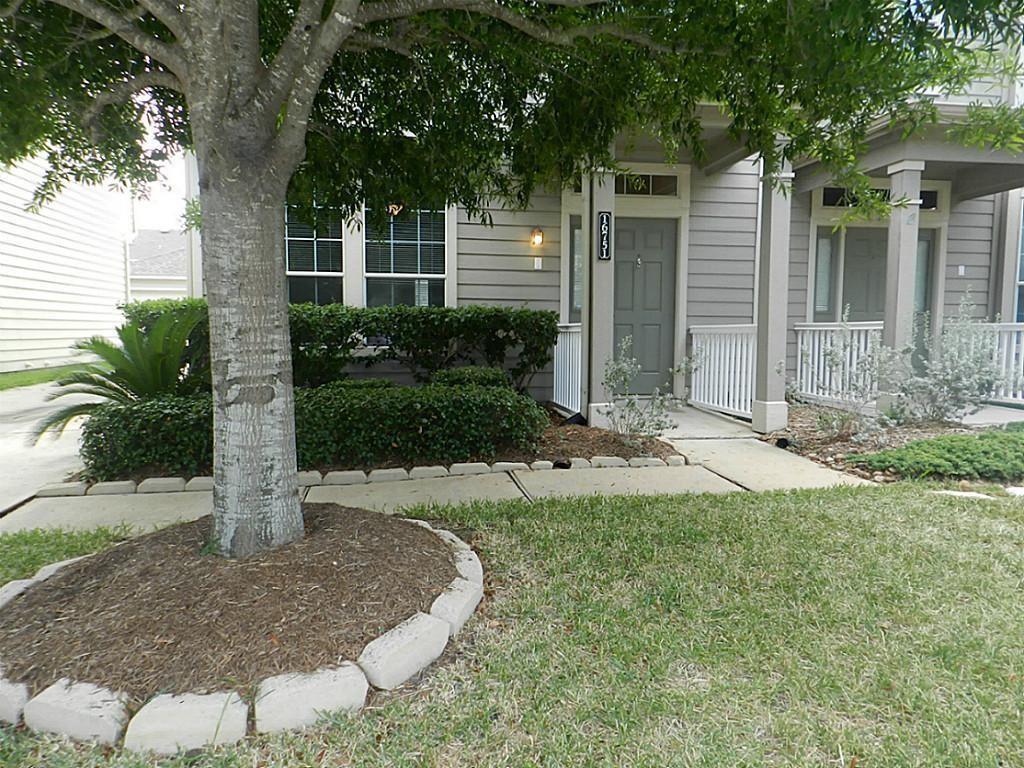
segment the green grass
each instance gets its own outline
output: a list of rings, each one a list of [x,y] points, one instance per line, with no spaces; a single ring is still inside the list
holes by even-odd
[[[1017,481],[1024,478],[1024,432],[1013,423],[1010,429],[985,431],[976,435],[954,434],[910,442],[905,446],[850,458],[853,463],[877,471],[891,471],[907,479],[935,478],[981,480],[997,482]]]
[[[114,529],[102,528],[86,532],[75,532],[44,530],[34,530],[0,535],[0,585],[10,580],[26,578],[32,575],[43,565],[95,552],[126,538],[126,529]]]
[[[167,761],[166,765],[217,768],[319,766],[476,768],[590,766],[662,768],[666,766],[935,767],[1024,766],[1021,703],[1024,699],[1024,623],[1020,587],[1024,564],[1024,503],[937,497],[912,484],[890,487],[776,494],[492,503],[421,512],[469,536],[482,555],[490,584],[486,604],[455,643],[455,661],[431,671],[419,690],[380,697],[358,717],[339,716],[311,732],[250,740],[242,745]],[[0,734],[0,764],[8,768],[148,765],[146,758],[59,744],[8,730]]]
[[[73,371],[83,369],[86,365],[68,365],[64,366],[0,373],[0,391],[51,382]]]

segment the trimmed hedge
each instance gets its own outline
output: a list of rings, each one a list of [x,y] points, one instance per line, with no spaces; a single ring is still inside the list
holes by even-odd
[[[296,391],[296,437],[299,468],[354,467],[394,463],[444,463],[493,458],[501,448],[531,449],[549,422],[543,409],[531,399],[508,387],[427,385],[422,387],[396,387],[379,380],[339,381],[322,387]],[[151,474],[190,475],[207,473],[212,464],[212,399],[205,395],[196,397],[164,397],[127,404],[110,403],[98,407],[83,428],[81,456],[89,479],[108,480]]]
[[[507,373],[503,369],[474,366],[465,366],[461,367],[442,370],[435,373],[431,380],[435,384],[450,386],[474,385],[485,386],[510,387],[511,382]]]
[[[438,371],[465,363],[505,369],[517,387],[525,387],[534,374],[549,364],[557,337],[557,316],[554,312],[502,307],[469,306],[461,307],[399,307],[358,308],[341,305],[291,304],[289,309],[294,379],[296,386],[317,386],[344,378],[347,368],[355,363],[370,366],[394,360],[409,370],[418,381],[428,381]],[[205,299],[162,299],[130,303],[123,307],[126,318],[147,330],[163,314],[206,309]],[[208,322],[200,322],[190,338],[190,349],[198,356],[208,355],[209,336]],[[364,340],[376,349],[373,355],[354,355]]]
[[[851,462],[874,471],[891,471],[905,478],[935,478],[988,480],[997,482],[1016,481],[1024,478],[1024,431],[992,430],[975,435],[957,434],[915,441],[901,447],[849,458]]]

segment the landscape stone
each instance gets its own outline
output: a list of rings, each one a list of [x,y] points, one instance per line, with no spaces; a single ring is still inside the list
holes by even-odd
[[[529,465],[524,462],[497,462],[492,465],[492,472],[499,472],[524,471],[529,471]]]
[[[186,482],[183,477],[158,477],[144,479],[137,487],[137,493],[141,494],[150,493],[158,493],[181,492],[185,490]]]
[[[467,543],[457,536],[449,531],[442,529],[434,529],[435,534],[448,544],[453,549],[457,551],[461,550],[470,551],[471,549]]]
[[[676,455],[668,456],[665,461],[667,466],[674,467],[679,467],[687,465],[685,460],[682,456]]]
[[[97,483],[89,487],[86,493],[88,495],[118,495],[131,494],[136,492],[136,482],[132,480],[125,480],[123,481],[109,481]]]
[[[185,486],[185,491],[192,492],[209,492],[214,490],[214,479],[209,476],[197,476],[190,479]]]
[[[539,460],[531,463],[530,466],[531,470],[536,471],[550,470],[554,468],[553,462],[544,460]]]
[[[629,460],[629,466],[634,468],[657,467],[662,467],[666,466],[666,462],[658,458],[648,457],[634,457]]]
[[[35,493],[37,497],[81,496],[86,494],[87,486],[86,482],[68,482],[66,483],[60,483],[48,484]]]
[[[582,469],[591,468],[591,463],[588,459],[576,457],[571,459],[570,464],[570,468],[575,469]]]
[[[1006,487],[1006,492],[1011,496],[1020,497],[1024,497],[1024,487]]]
[[[299,487],[320,486],[323,481],[323,477],[319,471],[305,470],[307,471],[299,471],[297,477]]]
[[[469,549],[456,551],[453,558],[456,569],[460,576],[468,581],[482,585],[483,581],[483,573],[482,566],[478,557],[475,552]]]
[[[42,566],[35,574],[32,578],[33,581],[43,581],[55,575],[58,571],[71,564],[85,558],[87,556],[80,556]]]
[[[451,582],[444,592],[435,599],[430,608],[430,614],[447,622],[450,628],[450,636],[454,637],[460,630],[473,613],[483,597],[483,587],[481,583],[473,582],[463,578],[457,578]]]
[[[21,579],[8,582],[0,587],[0,609],[23,592],[30,586],[35,583],[35,579]]]
[[[0,678],[0,722],[16,726],[20,721],[24,707],[28,700],[28,689],[26,685],[21,683],[16,683]]]
[[[358,470],[349,470],[347,471],[334,471],[326,473],[323,478],[323,485],[350,485],[363,484],[367,482],[366,474],[362,471]]]
[[[445,477],[449,475],[448,469],[443,466],[437,465],[432,466],[418,466],[411,469],[409,475],[411,479],[424,479],[441,477]]]
[[[409,479],[409,473],[403,468],[384,468],[380,469],[375,469],[370,472],[368,478],[368,482],[372,483],[377,482],[385,482],[400,481]]]
[[[75,740],[112,745],[117,743],[127,721],[127,696],[87,683],[73,683],[66,678],[62,678],[28,701],[24,709],[23,715],[26,726],[36,732],[64,735]]]
[[[231,693],[160,695],[152,699],[137,712],[128,725],[124,742],[125,749],[151,752],[161,755],[169,755],[210,745],[231,745],[245,737],[249,709],[236,692]]]
[[[487,474],[491,472],[491,468],[488,464],[481,462],[472,462],[468,463],[455,463],[450,466],[449,473],[454,476],[459,475],[468,475]]]
[[[448,641],[450,630],[449,623],[428,614],[419,612],[367,645],[359,656],[358,664],[371,684],[380,689],[389,690],[397,687],[425,668],[440,656]]]
[[[255,718],[256,730],[262,734],[301,728],[315,724],[322,715],[340,711],[357,711],[364,705],[368,689],[368,682],[362,670],[355,663],[345,662],[337,668],[302,674],[285,674],[265,679],[259,686],[255,704]]]
[[[622,467],[628,466],[628,462],[624,459],[620,457],[610,456],[594,456],[591,461],[591,466],[595,468]]]

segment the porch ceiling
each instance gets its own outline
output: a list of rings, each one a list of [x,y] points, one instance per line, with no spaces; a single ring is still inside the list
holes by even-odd
[[[1017,188],[1024,187],[1024,154],[1017,155],[1007,152],[964,146],[956,143],[948,137],[950,123],[930,127],[918,135],[904,141],[896,130],[875,135],[869,142],[869,150],[860,157],[859,167],[870,176],[886,177],[888,166],[908,160],[925,162],[924,179],[951,181],[952,202],[964,200]],[[830,173],[817,162],[807,162],[795,168],[794,192],[804,193],[826,185],[831,179]]]

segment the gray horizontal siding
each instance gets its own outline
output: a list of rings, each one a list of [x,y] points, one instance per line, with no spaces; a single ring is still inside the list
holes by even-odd
[[[946,317],[950,317],[958,311],[959,304],[968,292],[975,307],[974,313],[976,317],[983,318],[990,314],[988,302],[996,202],[995,196],[987,196],[961,202],[951,210],[947,234],[947,249],[943,306]],[[959,274],[962,266],[964,274]]]
[[[687,295],[688,325],[740,323],[750,323],[753,318],[754,308],[755,252],[759,177],[757,163],[745,160],[720,173],[708,176],[695,169],[691,176],[691,204],[689,216]]]
[[[807,285],[809,270],[809,253],[811,206],[811,193],[794,194],[791,207],[790,255],[789,270],[788,315],[787,346],[787,376],[792,379],[796,374],[796,364],[797,348],[794,324],[805,321],[807,308]]]

